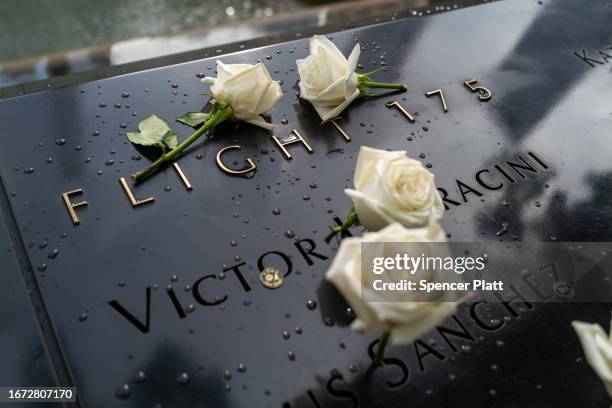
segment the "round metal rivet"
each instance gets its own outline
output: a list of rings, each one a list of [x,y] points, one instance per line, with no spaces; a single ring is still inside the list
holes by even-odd
[[[267,267],[260,272],[260,281],[264,287],[271,289],[275,289],[281,287],[285,278],[279,269],[274,267]]]

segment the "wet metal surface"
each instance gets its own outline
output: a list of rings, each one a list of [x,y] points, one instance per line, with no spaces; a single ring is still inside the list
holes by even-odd
[[[275,79],[281,80],[285,95],[271,114],[279,138],[297,128],[315,150],[311,155],[298,145],[290,148],[294,159],[286,162],[266,131],[247,126],[220,128],[215,137],[194,145],[178,162],[194,188],[187,192],[171,167],[134,189],[137,198],[156,197],[155,203],[132,209],[118,181],[147,164],[123,134],[152,112],[170,121],[186,111],[202,110],[207,101],[197,74],[213,74],[214,57],[7,99],[0,100],[1,135],[0,175],[30,260],[84,404],[96,407],[200,406],[347,407],[454,406],[570,407],[607,405],[607,392],[584,360],[570,321],[577,318],[608,326],[609,304],[492,304],[475,312],[468,304],[441,326],[456,332],[434,331],[413,345],[389,348],[386,367],[372,372],[369,352],[377,334],[350,332],[351,313],[323,277],[339,242],[325,240],[329,226],[352,206],[342,189],[350,183],[359,145],[407,151],[430,166],[439,187],[445,189],[449,208],[442,223],[454,241],[610,241],[612,219],[609,87],[611,66],[601,54],[612,45],[611,8],[607,1],[591,1],[587,7],[568,0],[544,2],[506,1],[424,18],[406,20],[334,34],[333,40],[345,54],[359,40],[363,72],[388,64],[390,70],[377,74],[380,81],[406,82],[409,92],[360,101],[347,109],[340,123],[353,139],[349,144],[332,126],[321,126],[311,106],[298,102],[294,60],[307,55],[307,39],[224,56],[224,63],[264,61]],[[219,170],[213,160],[217,150],[233,143],[243,147],[229,162],[250,157],[258,164],[257,173],[247,178],[230,177]],[[78,210],[81,224],[73,227],[60,194],[81,187],[89,206]],[[259,270],[273,266],[286,273],[281,287],[273,290],[261,286]],[[481,102],[463,83],[471,78],[492,91],[491,101]],[[398,111],[384,105],[396,99],[417,118],[413,125]],[[449,111],[443,114],[438,100],[423,93],[442,88]],[[519,155],[534,168],[517,172],[508,162],[522,163]],[[477,192],[461,193],[457,179]],[[182,139],[190,133],[188,128],[174,125]],[[486,182],[478,185],[476,174],[483,169]]]

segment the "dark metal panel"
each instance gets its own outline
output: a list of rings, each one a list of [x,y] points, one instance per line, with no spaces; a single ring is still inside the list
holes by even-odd
[[[0,299],[2,299],[0,311],[0,325],[1,329],[0,342],[0,385],[5,386],[40,386],[44,387],[56,386],[57,382],[46,349],[41,338],[41,334],[15,254],[15,249],[10,239],[4,219],[0,213],[0,274],[2,281],[0,288]],[[16,403],[11,405],[17,407],[27,405]]]
[[[511,406],[522,407],[597,406],[608,402],[604,389],[584,361],[569,322],[576,318],[608,324],[609,304],[534,304],[521,310],[494,305],[479,318],[502,320],[504,326],[492,331],[465,306],[456,316],[470,334],[449,343],[434,332],[414,346],[390,348],[388,366],[371,373],[367,351],[376,334],[351,333],[346,307],[322,278],[339,243],[324,240],[335,216],[344,217],[351,204],[341,191],[350,183],[359,145],[404,150],[430,164],[438,183],[458,205],[450,204],[443,224],[454,240],[603,241],[611,239],[609,111],[604,108],[610,79],[608,62],[591,66],[573,53],[584,51],[593,56],[611,44],[610,7],[602,0],[577,8],[571,0],[558,0],[539,5],[535,2],[508,1],[416,20],[405,20],[332,35],[335,43],[346,53],[358,39],[364,48],[361,59],[364,72],[387,63],[389,70],[378,75],[381,80],[401,80],[409,85],[408,93],[360,101],[345,112],[341,123],[354,139],[348,144],[331,127],[321,126],[311,107],[298,101],[294,60],[307,54],[307,39],[225,56],[225,63],[264,61],[287,94],[271,114],[280,137],[297,128],[315,150],[310,156],[299,146],[292,147],[293,161],[284,160],[265,131],[246,126],[221,128],[216,136],[192,148],[179,162],[195,189],[187,192],[171,168],[134,189],[138,197],[155,196],[155,204],[131,209],[118,181],[145,164],[123,134],[152,112],[170,120],[189,110],[201,110],[206,100],[197,73],[214,73],[214,57],[1,101],[0,108],[3,146],[0,150],[0,169],[23,237],[45,297],[80,390],[87,406],[284,406],[380,406]],[[236,141],[258,164],[258,172],[251,178],[232,178],[220,172],[213,161],[216,150]],[[288,255],[293,268],[281,290],[269,291],[258,284],[258,259],[271,250]],[[79,210],[81,225],[73,227],[59,194],[80,187],[90,206]],[[494,91],[492,101],[483,104],[462,83],[473,78]],[[115,301],[144,323],[150,294],[148,333],[143,333],[108,303]],[[503,187],[495,191],[476,186],[475,174],[485,168]],[[418,117],[414,126],[384,104],[396,98]],[[208,300],[228,298],[217,306],[202,306],[193,295],[196,282],[207,275],[200,292]],[[521,176],[507,164],[519,155],[538,168]],[[437,101],[422,94],[442,87],[450,110],[442,114]],[[313,244],[325,260],[311,256],[312,266],[299,250]],[[461,196],[456,179],[474,186],[480,192]],[[261,263],[286,267],[279,254],[268,254]],[[125,383],[130,385],[130,396],[123,400],[115,394]],[[231,267],[242,263],[243,283]],[[511,183],[495,165],[514,175]],[[176,124],[176,129],[184,138],[190,131]],[[306,307],[308,299],[318,302],[314,311]],[[452,318],[443,326],[461,329]],[[423,355],[434,342],[437,353]],[[179,313],[172,301],[174,295],[181,305]]]

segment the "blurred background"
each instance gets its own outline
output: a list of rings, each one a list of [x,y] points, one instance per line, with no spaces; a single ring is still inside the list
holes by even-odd
[[[194,50],[211,49],[233,43],[242,43],[241,48],[249,48],[249,41],[259,39],[258,45],[292,39],[315,31],[321,33],[400,18],[421,16],[485,2],[485,0],[277,0],[78,0],[1,0],[0,6],[0,88],[68,74],[130,63]]]

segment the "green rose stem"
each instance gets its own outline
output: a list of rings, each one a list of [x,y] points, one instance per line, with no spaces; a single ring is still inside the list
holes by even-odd
[[[360,222],[356,211],[353,206],[350,211],[342,225],[333,227],[330,227],[332,233],[339,233],[345,231],[350,228],[355,226],[359,226]]]
[[[197,129],[194,133],[181,143],[171,150],[165,152],[154,162],[142,171],[132,174],[131,177],[134,182],[140,182],[163,166],[171,161],[184,150],[206,132],[213,129],[222,122],[232,117],[233,113],[231,106],[225,102],[217,101],[214,104],[210,114],[200,128]]]
[[[406,86],[402,84],[390,83],[385,83],[363,80],[365,81],[360,81],[360,85],[361,85],[369,89],[374,88],[394,89],[399,90],[406,91],[407,87]]]
[[[389,340],[391,334],[391,330],[385,330],[380,336],[378,345],[375,353],[374,360],[375,364],[382,367],[384,363],[383,359],[385,350]]]
[[[407,91],[407,87],[403,84],[391,83],[385,83],[374,81],[372,80],[371,75],[383,70],[387,67],[383,67],[376,70],[362,74],[358,74],[358,88],[363,95],[367,96],[371,96],[376,95],[367,91],[367,89],[379,88],[384,89],[393,89],[403,91]]]

